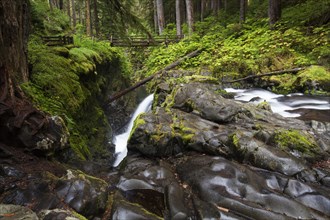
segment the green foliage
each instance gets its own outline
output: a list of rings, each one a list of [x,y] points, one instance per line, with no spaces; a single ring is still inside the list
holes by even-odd
[[[37,33],[51,35],[61,34],[65,34],[65,32],[69,31],[70,28],[69,23],[69,17],[59,9],[55,8],[52,10],[50,10],[49,5],[47,0],[34,0],[29,2],[31,2],[31,18],[33,26],[33,30]]]
[[[309,25],[322,25],[328,18],[328,16],[330,8],[330,0],[314,1],[316,0],[308,0],[306,1],[302,1],[302,2],[291,7],[284,8],[283,13],[282,20],[286,23],[292,26]]]
[[[312,20],[320,15],[324,15],[329,7],[329,0],[318,2],[308,0],[301,3],[288,3],[283,13],[283,18],[274,29],[270,29],[266,14],[259,13],[258,11],[250,12],[249,17],[243,25],[236,23],[235,15],[231,16],[221,11],[218,17],[208,17],[202,22],[195,23],[195,32],[193,36],[184,39],[178,43],[153,49],[140,74],[146,75],[150,75],[163,68],[167,65],[188,53],[196,49],[203,49],[203,52],[197,57],[185,61],[177,68],[188,69],[202,69],[206,68],[212,71],[214,77],[225,79],[231,79],[240,78],[248,75],[264,73],[279,70],[312,65],[323,65],[329,69],[330,53],[329,41],[330,29],[329,25],[311,26],[304,26]],[[251,3],[249,11],[255,8],[267,12],[267,1],[253,0]],[[285,74],[286,80],[282,89],[288,92],[295,89],[289,83],[296,80],[295,76]],[[319,7],[323,7],[316,13],[311,13]],[[294,14],[299,10],[299,16]],[[257,16],[252,19],[251,16]],[[312,77],[313,73],[308,76]]]
[[[31,81],[22,85],[23,90],[31,98],[38,108],[53,115],[60,115],[64,120],[69,130],[70,134],[69,142],[71,147],[81,159],[85,159],[96,153],[102,153],[105,139],[110,128],[105,115],[97,100],[106,95],[101,92],[106,88],[106,84],[112,77],[109,69],[98,72],[98,67],[103,65],[108,66],[110,62],[113,67],[110,71],[122,70],[127,73],[130,71],[123,53],[119,50],[111,48],[109,44],[105,42],[96,42],[81,36],[74,47],[50,47],[44,46],[41,40],[33,35],[29,42],[29,48],[28,58],[31,70]]]
[[[322,66],[312,66],[302,71],[298,72],[298,74],[292,76],[292,74],[286,74],[277,76],[273,76],[269,79],[279,84],[276,89],[276,91],[285,94],[294,91],[301,91],[306,93],[319,94],[323,94],[330,91],[329,84],[330,86],[330,71]]]

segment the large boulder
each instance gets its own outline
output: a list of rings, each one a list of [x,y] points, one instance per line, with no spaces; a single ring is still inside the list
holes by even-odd
[[[118,216],[146,218],[152,219],[156,216],[142,215],[144,209],[158,217],[177,219],[195,218],[206,219],[297,219],[328,219],[330,205],[329,132],[327,123],[313,121],[308,123],[297,119],[283,117],[274,113],[264,105],[257,106],[249,103],[242,103],[225,98],[222,88],[218,85],[175,79],[165,81],[157,77],[158,84],[155,88],[155,99],[152,111],[140,115],[136,120],[128,143],[129,155],[120,166],[120,179],[117,186],[118,190],[113,198],[119,198],[113,203],[114,217]],[[158,203],[154,200],[163,196],[166,202],[155,210],[151,204]]]
[[[314,162],[327,155],[327,151],[319,144],[320,134],[300,120],[287,118],[250,104],[244,104],[224,98],[213,89],[209,88],[202,84],[193,83],[178,85],[160,107],[155,107],[153,111],[139,116],[135,123],[129,142],[128,148],[135,149],[148,156],[164,156],[175,155],[186,151],[193,150],[208,154],[225,156],[257,167],[279,172],[291,176],[309,169],[307,161]]]

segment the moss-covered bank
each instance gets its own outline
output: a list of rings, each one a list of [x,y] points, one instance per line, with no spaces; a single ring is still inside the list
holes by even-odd
[[[64,120],[70,133],[70,145],[81,159],[86,159],[92,155],[105,154],[104,147],[107,142],[107,138],[110,128],[102,106],[109,93],[111,83],[123,83],[130,68],[121,51],[110,47],[109,43],[105,42],[96,42],[87,38],[79,37],[75,37],[75,44],[63,47],[46,47],[38,37],[32,37],[29,43],[29,52],[30,82],[22,85],[23,89],[33,101],[40,109],[53,115],[60,115]]]

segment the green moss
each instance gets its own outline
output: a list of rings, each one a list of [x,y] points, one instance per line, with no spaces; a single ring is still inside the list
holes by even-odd
[[[239,139],[237,135],[238,134],[234,134],[231,136],[232,142],[236,148],[240,148]]]
[[[86,39],[82,39],[78,41],[75,47],[47,47],[34,35],[29,43],[29,55],[28,60],[31,67],[31,81],[22,85],[23,90],[31,99],[38,108],[53,115],[60,115],[64,120],[69,130],[70,135],[69,140],[70,145],[79,158],[84,159],[90,158],[93,155],[104,154],[106,151],[104,147],[110,127],[98,100],[102,100],[106,95],[104,92],[113,76],[108,70],[109,61],[112,66],[112,71],[127,71],[127,69],[123,70],[125,59],[119,50],[113,50],[103,42],[97,42]],[[105,66],[107,71],[96,72],[97,66],[101,67]]]
[[[306,132],[298,130],[292,130],[280,130],[275,132],[275,142],[278,147],[287,150],[297,151],[303,154],[303,155],[306,154],[306,156],[315,156],[319,149],[314,139],[311,135]]]
[[[166,96],[166,98],[164,102],[163,102],[161,106],[166,108],[165,109],[165,110],[170,113],[171,112],[170,108],[174,105],[175,101],[175,97],[179,88],[178,86],[177,86],[173,88],[171,94]]]
[[[326,67],[316,66],[312,66],[308,68],[300,72],[299,71],[298,77],[300,78],[298,83],[300,84],[298,85],[308,90],[316,90],[318,86],[319,87],[329,92],[330,92],[330,87],[329,89],[330,81],[330,71],[325,68]]]
[[[330,72],[327,68],[320,66],[312,66],[306,69],[299,72],[295,75],[289,74],[285,74],[278,76],[274,76],[270,77],[270,80],[279,84],[274,90],[279,93],[284,93],[284,94],[292,92],[302,92],[316,94],[326,94],[330,92]]]
[[[270,104],[266,101],[262,101],[264,102],[260,102],[257,106],[257,108],[269,111],[272,111],[271,108]]]
[[[80,220],[87,220],[87,218],[78,213],[74,211],[71,211],[71,213],[72,213],[74,217],[78,218]]]
[[[146,123],[144,119],[141,118],[141,116],[145,113],[140,113],[142,114],[139,114],[136,118],[134,122],[133,127],[131,131],[130,136],[131,138],[131,136],[138,127]]]

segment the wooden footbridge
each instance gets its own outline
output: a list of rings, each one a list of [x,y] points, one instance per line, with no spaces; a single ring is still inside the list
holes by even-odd
[[[157,46],[163,44],[168,45],[169,43],[178,42],[183,38],[183,36],[169,35],[166,35],[162,36],[153,37],[141,36],[132,36],[120,38],[111,36],[110,39],[111,46],[118,47],[142,47]],[[43,36],[42,39],[46,45],[51,46],[61,46],[71,44],[75,43],[72,36]]]
[[[132,36],[125,38],[121,38],[113,37],[111,36],[110,40],[111,46],[118,47],[142,47],[157,46],[161,44],[163,44],[167,45],[174,42],[178,42],[183,38],[180,36],[159,36],[151,38],[150,37],[142,36]]]

